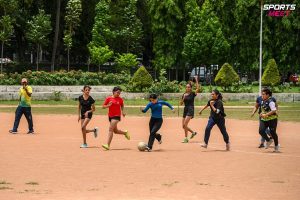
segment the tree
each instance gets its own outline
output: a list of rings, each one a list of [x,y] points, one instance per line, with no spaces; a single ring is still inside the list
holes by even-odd
[[[70,50],[72,46],[73,42],[72,41],[72,37],[75,33],[75,29],[79,26],[80,18],[81,12],[82,14],[82,9],[81,0],[69,0],[67,4],[66,11],[65,19],[66,27],[64,38],[63,37],[64,43],[67,49],[68,59],[68,70],[69,72],[70,64]]]
[[[228,91],[229,87],[230,86],[234,83],[238,82],[239,81],[239,77],[238,75],[230,64],[226,63],[225,62],[217,74],[215,78],[215,83],[219,86],[223,87],[225,91]]]
[[[153,80],[151,76],[144,66],[141,66],[134,74],[130,82],[131,83],[133,88],[139,88],[141,92],[145,88],[151,86],[151,85],[153,82]]]
[[[150,0],[149,3],[149,13],[151,17],[151,26],[153,37],[153,51],[155,55],[154,62],[156,69],[167,69],[173,67],[180,58],[183,46],[182,40],[184,33],[185,28],[184,24],[184,20],[183,9],[178,5],[184,1],[174,0],[163,1],[159,0]]]
[[[104,64],[105,63],[114,56],[114,52],[110,50],[108,46],[107,45],[103,47],[91,46],[90,45],[89,50],[91,57],[91,59],[93,63],[98,64],[98,71],[100,71],[100,65]]]
[[[202,9],[197,6],[190,12],[191,20],[188,26],[187,33],[184,39],[184,45],[183,54],[186,59],[190,64],[195,65],[207,64],[218,63],[220,60],[225,58],[228,52],[230,45],[226,39],[223,34],[221,25],[218,18],[213,11],[209,2],[205,2]]]
[[[55,27],[55,33],[54,37],[53,46],[51,62],[51,69],[52,73],[54,71],[55,63],[56,54],[58,43],[58,38],[60,27],[60,23],[61,7],[61,0],[56,0],[56,10]]]
[[[126,54],[119,54],[116,60],[118,69],[120,71],[128,71],[131,69],[129,68],[136,67],[138,65],[137,56],[133,54],[129,53],[124,53]]]
[[[45,11],[43,10],[39,10],[39,14],[31,18],[33,19],[27,22],[27,32],[26,36],[28,40],[32,43],[36,45],[37,56],[36,61],[36,69],[38,72],[39,62],[39,53],[41,49],[42,46],[46,45],[46,44],[48,41],[48,36],[52,30],[50,18],[50,15],[45,14]]]
[[[142,49],[141,43],[142,37],[142,25],[141,21],[137,17],[137,9],[136,5],[138,0],[121,0],[117,1],[103,0],[98,3],[96,7],[96,13],[94,26],[92,32],[92,43],[101,46],[108,45],[114,52],[119,53],[133,53],[138,54]]]
[[[0,32],[1,50],[1,75],[3,72],[3,61],[4,47],[4,43],[8,41],[13,33],[13,29],[12,20],[10,17],[10,16],[5,15],[1,17],[0,22]]]
[[[275,59],[270,59],[268,62],[268,63],[265,70],[264,71],[262,78],[262,84],[265,86],[273,86],[278,85],[278,84],[280,81],[280,77],[279,72]]]

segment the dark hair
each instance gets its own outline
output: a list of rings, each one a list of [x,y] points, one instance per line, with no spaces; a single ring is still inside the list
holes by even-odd
[[[91,91],[91,87],[88,85],[86,85],[84,86],[82,91],[85,91],[86,88],[89,88]]]
[[[153,93],[154,94],[150,94],[149,99],[151,98],[152,99],[157,99],[158,95]]]
[[[190,81],[186,84],[189,85],[192,89],[193,87],[192,82]]]
[[[123,90],[119,87],[117,86],[113,88],[112,92],[121,91]]]
[[[268,88],[263,88],[262,91],[263,92],[268,95],[271,96],[272,96],[272,91]]]
[[[223,100],[223,96],[222,95],[219,91],[220,90],[214,89],[213,92],[219,97],[217,99],[222,101]]]

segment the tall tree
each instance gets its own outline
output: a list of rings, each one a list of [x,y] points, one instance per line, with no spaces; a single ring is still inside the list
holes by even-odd
[[[9,41],[10,38],[13,33],[13,29],[12,20],[9,15],[5,15],[1,17],[0,22],[0,32],[1,50],[1,75],[3,72],[3,62],[4,44],[5,42]]]
[[[181,55],[182,49],[182,36],[183,38],[182,32],[184,17],[183,10],[179,8],[179,3],[182,3],[182,1],[176,0],[169,0],[165,1],[157,0],[149,0],[149,13],[151,17],[151,26],[153,37],[153,51],[155,55],[154,62],[156,69],[166,68],[170,68],[175,65],[176,62]]]
[[[96,7],[95,21],[94,26],[92,32],[92,43],[98,46],[108,45],[114,52],[119,53],[133,53],[137,54],[141,52],[142,48],[141,44],[142,36],[142,24],[137,17],[137,0],[122,0],[118,1],[104,0],[98,3]]]
[[[192,10],[190,14],[191,18],[188,28],[187,33],[184,39],[184,45],[183,54],[188,62],[193,65],[209,64],[218,63],[220,62],[222,58],[226,57],[227,53],[229,49],[230,45],[226,39],[223,34],[221,25],[218,18],[214,12],[211,8],[213,7],[209,2],[205,2],[201,8],[197,6]]]
[[[58,43],[58,39],[60,28],[59,30],[60,26],[60,22],[61,8],[61,0],[56,0],[56,9],[55,26],[55,33],[53,42],[53,46],[51,62],[51,71],[53,72],[55,69],[55,61],[57,49]]]
[[[26,36],[28,40],[32,43],[36,45],[36,49],[37,53],[36,58],[36,69],[38,72],[39,62],[39,53],[41,49],[41,47],[47,44],[48,40],[48,36],[50,33],[52,29],[50,19],[50,15],[47,15],[44,10],[39,10],[39,14],[35,16],[33,16],[31,20],[27,22],[27,32]]]
[[[82,12],[82,9],[81,0],[69,0],[67,4],[66,11],[65,19],[66,27],[64,38],[63,37],[64,43],[67,49],[68,63],[68,72],[70,68],[70,50],[73,44],[72,37],[75,33],[75,29],[79,26],[80,20],[80,16]]]

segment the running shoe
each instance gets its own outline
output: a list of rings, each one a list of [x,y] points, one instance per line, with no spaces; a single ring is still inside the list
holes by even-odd
[[[266,146],[262,143],[257,147],[260,148],[264,148]]]
[[[274,151],[275,153],[279,153],[280,151],[280,145],[278,145],[274,147]]]
[[[104,150],[110,150],[110,148],[108,144],[103,144],[102,147]]]
[[[191,139],[193,139],[197,134],[197,132],[193,132],[190,138]]]
[[[94,137],[97,138],[99,132],[99,128],[97,127],[95,127],[94,130]]]
[[[270,138],[269,142],[266,142],[266,146],[265,149],[268,149],[273,142],[272,138],[271,140]]]
[[[227,143],[226,146],[226,151],[230,151],[230,143]]]
[[[34,130],[30,130],[32,131],[28,131],[27,134],[34,134]]]
[[[204,143],[204,144],[201,145],[202,148],[207,148],[208,145]]]
[[[189,141],[187,137],[183,139],[185,140],[182,141],[182,143],[188,143]]]
[[[157,136],[158,134],[158,143],[161,144],[162,144],[162,135],[158,133]]]
[[[13,130],[9,130],[9,133],[16,134],[19,132]]]
[[[125,137],[127,140],[130,140],[130,135],[128,131],[129,130],[126,130]]]
[[[85,143],[81,145],[80,148],[88,148],[88,145]]]
[[[146,149],[146,151],[151,152],[153,150],[151,148],[147,146]]]

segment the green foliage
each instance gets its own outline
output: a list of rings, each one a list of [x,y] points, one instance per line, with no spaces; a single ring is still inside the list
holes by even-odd
[[[232,66],[227,63],[225,63],[221,68],[215,78],[215,83],[219,86],[223,87],[226,92],[232,84],[237,82],[239,81],[239,77],[237,73],[235,71]]]
[[[127,84],[130,80],[130,74],[123,72],[118,74],[114,73],[109,73],[107,74],[103,72],[96,73],[92,72],[72,71],[67,72],[65,71],[59,71],[51,73],[46,72],[42,71],[28,71],[21,74],[16,73],[4,74],[0,74],[0,85],[19,85],[22,78],[24,77],[28,78],[30,85],[113,85],[117,84],[119,85],[123,84]]]
[[[153,51],[155,55],[154,64],[156,69],[167,69],[175,66],[176,62],[180,62],[183,40],[185,30],[183,9],[180,5],[182,1],[176,0],[169,0],[165,1],[157,0],[150,0],[149,3],[149,12],[151,20],[151,27],[153,35]]]
[[[96,7],[95,23],[92,32],[92,38],[91,45],[95,45],[100,46],[108,45],[114,52],[119,53],[139,53],[142,48],[141,44],[142,34],[142,24],[136,15],[137,13],[137,0],[121,0],[117,1],[103,0],[98,3]]]
[[[133,54],[129,53],[125,54],[119,54],[116,60],[118,69],[118,71],[128,71],[131,69],[129,68],[136,67],[138,65],[137,56]]]
[[[4,43],[5,42],[9,41],[9,40],[13,33],[13,24],[12,26],[13,21],[11,17],[7,15],[5,15],[1,17],[0,22],[0,41]]]
[[[72,37],[75,33],[75,29],[79,26],[80,18],[81,12],[82,14],[82,9],[81,0],[69,0],[67,4],[66,10],[65,21],[66,25],[66,29],[64,33],[64,37],[63,40],[65,45],[67,49],[68,57],[68,72],[69,70],[70,60],[69,58],[70,54],[70,50],[73,44],[72,39],[73,41]]]
[[[188,62],[194,65],[200,65],[204,63],[218,63],[220,60],[220,58],[225,58],[229,49],[230,45],[223,35],[221,24],[218,18],[212,9],[213,6],[207,0],[201,9],[197,6],[190,12],[191,20],[188,26],[187,33],[184,39],[184,45],[183,54]]]
[[[280,81],[280,77],[277,65],[275,59],[270,59],[268,62],[266,69],[264,71],[262,78],[262,85],[267,86],[277,86]]]
[[[134,74],[129,84],[129,85],[128,89],[132,91],[143,91],[145,88],[150,87],[153,82],[153,80],[151,76],[144,66],[141,66]]]
[[[9,41],[9,40],[13,33],[13,29],[12,20],[10,16],[6,15],[5,15],[1,17],[0,22],[0,32],[1,50],[1,58],[3,58],[4,50],[4,43]],[[1,62],[1,75],[3,72],[3,62]]]
[[[99,66],[105,63],[114,56],[114,52],[110,50],[108,46],[107,45],[103,47],[91,46],[89,48],[90,53],[92,62],[99,65]]]
[[[49,40],[47,36],[49,35],[52,29],[51,25],[50,16],[51,15],[46,14],[44,10],[39,10],[39,14],[35,16],[32,17],[32,20],[29,20],[27,23],[27,34],[26,36],[29,41],[34,44],[42,45],[42,46],[47,44],[48,40]]]
[[[156,80],[146,91],[149,93],[154,93],[160,95],[162,95],[162,93],[169,93],[180,92],[180,86],[177,81],[175,81],[169,82],[165,76],[166,76],[166,72],[165,69],[161,69],[159,79],[159,81]]]
[[[32,17],[32,20],[29,20],[27,23],[27,29],[26,36],[29,41],[33,44],[36,44],[37,46],[37,50],[36,48],[37,53],[37,57],[36,60],[37,68],[36,68],[38,71],[39,58],[39,54],[41,46],[45,46],[47,43],[49,39],[48,36],[52,30],[50,18],[50,15],[46,14],[44,10],[39,10],[39,11],[38,15]]]

